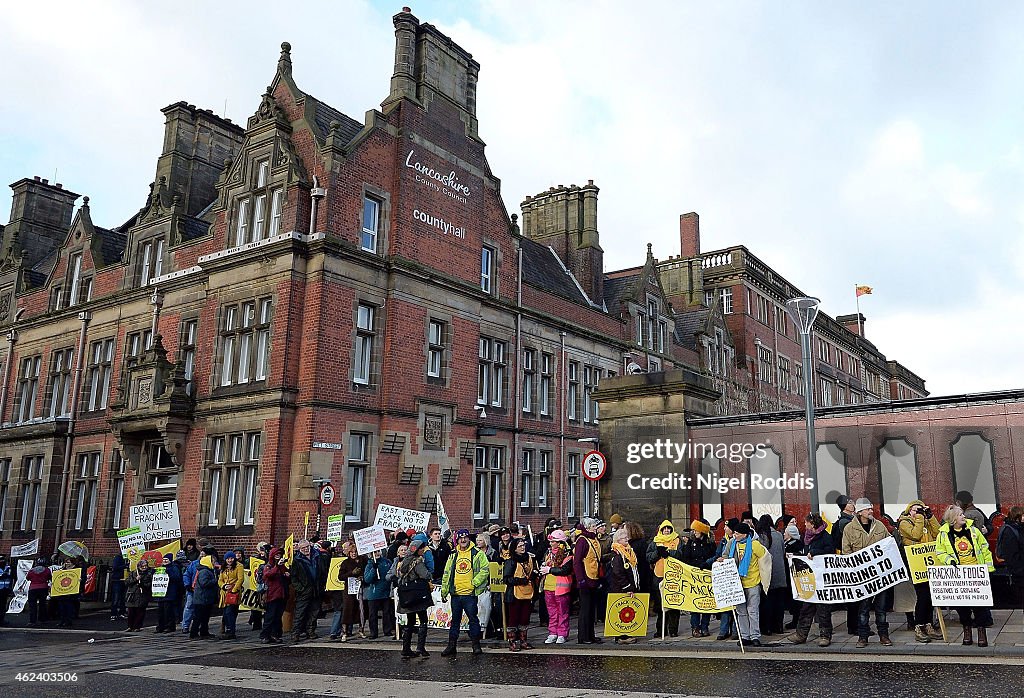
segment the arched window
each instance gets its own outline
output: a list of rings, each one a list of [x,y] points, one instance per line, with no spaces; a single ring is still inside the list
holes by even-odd
[[[751,510],[755,519],[765,514],[770,514],[776,521],[783,514],[783,489],[776,486],[768,487],[778,482],[781,477],[782,472],[780,455],[775,450],[762,450],[749,458],[750,478],[748,483],[751,502]],[[760,485],[755,475],[760,475]]]
[[[816,451],[817,477],[815,488],[819,508],[830,521],[837,521],[841,512],[835,503],[839,495],[849,495],[846,466],[846,452],[835,443],[818,443]]]
[[[904,439],[887,439],[878,450],[882,502],[877,503],[881,512],[887,514],[894,522],[910,502],[919,498],[919,485],[915,446]]]
[[[953,490],[950,494],[950,503],[957,492],[966,490],[972,493],[975,505],[987,515],[991,516],[998,508],[998,497],[995,478],[992,444],[978,433],[963,433],[951,444],[953,471]]]
[[[717,489],[698,483],[700,492],[702,516],[713,526],[723,517],[722,496]],[[700,463],[700,474],[705,479],[705,483],[709,482],[712,477],[716,483],[721,474],[721,460],[709,454]]]

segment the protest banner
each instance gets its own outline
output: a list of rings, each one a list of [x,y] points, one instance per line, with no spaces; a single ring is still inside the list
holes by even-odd
[[[489,591],[497,593],[504,593],[506,590],[506,586],[503,580],[503,573],[501,563],[495,562],[489,562],[490,578]]]
[[[12,547],[9,557],[12,559],[33,557],[37,555],[39,546],[40,539],[37,538],[30,542],[22,545]]]
[[[425,532],[429,523],[430,513],[383,504],[379,504],[376,513],[373,525],[382,527],[387,530],[403,530],[412,529]]]
[[[662,603],[666,609],[686,611],[692,613],[717,613],[732,610],[732,607],[720,608],[716,605],[712,590],[711,571],[687,565],[671,557],[665,558],[664,575],[661,585]]]
[[[181,538],[181,530],[178,509],[178,504],[176,500],[167,501],[136,505],[131,506],[129,511],[128,528],[139,527],[145,542],[159,541],[177,538]]]
[[[375,551],[387,549],[388,545],[385,533],[383,527],[376,525],[353,531],[353,539],[356,546],[357,554],[362,555],[367,555]]]
[[[737,568],[735,559],[730,558],[712,564],[711,577],[711,589],[715,603],[719,608],[733,606],[746,603],[746,598]]]
[[[330,560],[330,564],[326,587],[326,591],[345,591],[347,579],[340,575],[340,568],[342,563],[347,558],[341,557],[335,557]]]
[[[169,576],[164,567],[158,567],[155,571],[152,580],[152,597],[157,598],[162,598],[166,596],[169,586]]]
[[[440,587],[433,587],[432,594],[433,605],[427,609],[427,627],[437,629],[450,629],[452,618],[451,606],[449,601],[441,602]],[[465,631],[469,630],[468,614],[463,613],[460,630]],[[398,613],[398,624],[402,626],[406,625],[406,614]],[[397,606],[397,589],[393,597]]]
[[[137,550],[139,554],[134,557],[141,557],[141,553],[145,551],[145,537],[140,527],[136,526],[116,531],[120,548],[122,553],[125,557],[129,557],[131,550]]]
[[[91,594],[96,592],[97,568],[95,565],[90,565],[86,571],[86,578],[83,590],[83,594]]]
[[[327,517],[327,527],[326,536],[328,540],[335,544],[343,539],[344,517],[343,513],[336,515],[331,515]]]
[[[265,611],[265,605],[264,594],[258,591],[257,573],[260,566],[264,564],[264,560],[254,557],[249,559],[249,565],[243,580],[243,587],[240,597],[239,609],[243,611],[250,611],[255,610],[261,612]]]
[[[935,554],[936,542],[913,544],[904,547],[912,584],[928,583],[928,577],[927,568],[938,564],[938,560]]]
[[[819,555],[812,558],[797,556],[791,557],[791,587],[794,599],[819,603],[845,603],[859,601],[873,596],[902,582],[910,580],[910,576],[901,556],[898,543],[890,536],[862,550],[846,555]]]
[[[17,580],[12,591],[12,595],[8,607],[8,613],[16,614],[21,612],[24,608],[27,602],[29,588],[30,584],[27,578],[28,572],[32,569],[33,563],[31,560],[19,560],[17,563]]]
[[[81,580],[81,568],[74,568],[72,569],[59,569],[52,573],[50,596],[53,597],[71,595],[79,593]]]
[[[437,494],[437,510],[436,514],[438,519],[438,525],[441,530],[442,536],[446,536],[450,528],[448,520],[441,498],[440,491]]]
[[[604,637],[618,637],[622,636],[645,637],[647,632],[650,595],[645,593],[609,593],[607,599],[606,615],[604,629]]]
[[[987,565],[936,566],[928,568],[928,581],[933,605],[937,607],[964,607],[968,606],[989,607],[993,606],[993,599],[991,582]]]

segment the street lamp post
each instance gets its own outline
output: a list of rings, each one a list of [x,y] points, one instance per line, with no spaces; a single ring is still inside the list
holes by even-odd
[[[819,511],[817,472],[816,461],[816,444],[814,428],[813,381],[812,377],[811,336],[814,322],[819,310],[820,300],[813,297],[799,297],[787,300],[786,305],[801,335],[801,341],[805,402],[806,433],[808,452],[808,474],[814,481],[814,487],[811,492],[811,506],[813,511]]]

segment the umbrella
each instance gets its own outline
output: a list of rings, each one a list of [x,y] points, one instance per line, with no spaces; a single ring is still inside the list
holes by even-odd
[[[58,551],[71,558],[74,558],[80,556],[88,561],[89,557],[87,545],[79,541],[67,541],[58,546]]]

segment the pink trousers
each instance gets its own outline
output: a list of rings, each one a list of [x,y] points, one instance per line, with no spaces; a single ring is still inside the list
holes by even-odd
[[[569,633],[570,594],[556,595],[554,591],[545,591],[545,600],[549,618],[548,628],[549,634],[552,634],[563,637],[568,637]]]

